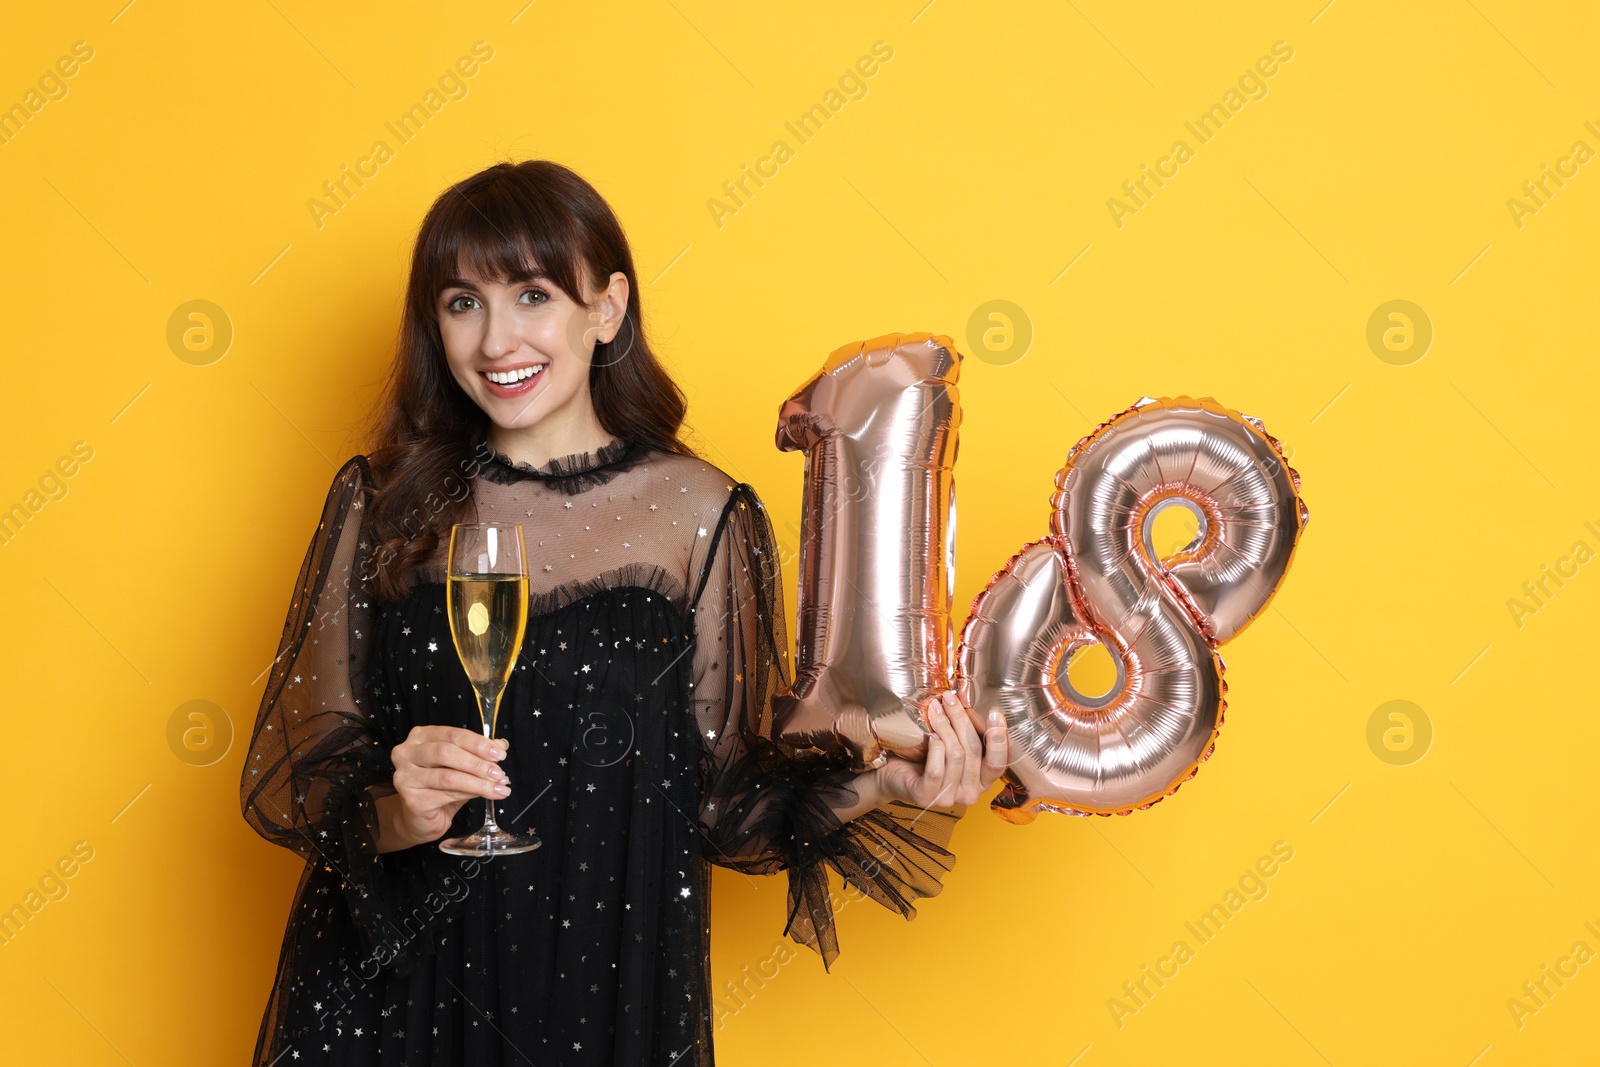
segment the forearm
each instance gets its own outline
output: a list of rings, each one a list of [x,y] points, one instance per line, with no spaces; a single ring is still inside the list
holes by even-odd
[[[888,803],[892,799],[885,791],[882,780],[876,768],[859,774],[849,783],[855,795],[853,802],[847,795],[830,799],[828,806],[840,823],[845,824]]]
[[[398,851],[424,843],[407,829],[402,819],[403,806],[399,795],[387,786],[376,786],[371,788],[380,830],[376,848],[380,854]]]

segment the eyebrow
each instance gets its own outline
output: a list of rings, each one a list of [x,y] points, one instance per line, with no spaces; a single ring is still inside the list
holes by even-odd
[[[528,275],[510,278],[506,284],[515,285],[538,281],[549,282],[553,281],[548,275],[536,270]],[[459,288],[476,290],[476,284],[470,280],[456,277],[444,279],[441,289]]]

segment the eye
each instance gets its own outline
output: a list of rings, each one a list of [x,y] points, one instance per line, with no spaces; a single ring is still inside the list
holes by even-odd
[[[453,298],[445,304],[445,308],[450,311],[458,312],[466,309],[456,306],[461,300],[476,300],[471,294],[463,293]]]
[[[529,301],[530,303],[537,304],[549,301],[549,295],[542,290],[537,288],[532,288],[524,291],[521,295],[524,297],[532,297],[536,298]]]

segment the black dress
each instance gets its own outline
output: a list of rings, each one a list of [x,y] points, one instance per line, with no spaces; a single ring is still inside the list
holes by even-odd
[[[433,843],[379,855],[374,796],[392,790],[390,752],[419,723],[482,729],[447,627],[442,544],[406,598],[381,603],[369,588],[375,544],[362,523],[373,480],[365,456],[353,457],[336,475],[300,573],[242,773],[242,812],[258,833],[306,857],[253,1062],[289,1065],[712,1064],[708,861],[748,873],[789,872],[788,934],[832,959],[837,953],[826,868],[910,919],[915,898],[935,894],[955,859],[945,847],[961,808],[921,810],[895,802],[841,825],[829,807],[855,799],[842,761],[785,752],[772,742],[769,697],[790,679],[778,552],[769,521],[754,491],[705,461],[621,441],[532,470],[480,445],[462,461],[478,520],[522,522],[530,570],[530,615],[523,648],[500,709],[512,794],[498,806],[502,826],[537,831],[542,849],[486,862],[444,855]],[[470,800],[456,816],[452,835],[481,825],[483,802]]]

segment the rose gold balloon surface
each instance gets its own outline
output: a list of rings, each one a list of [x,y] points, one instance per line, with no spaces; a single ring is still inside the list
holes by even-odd
[[[949,615],[954,586],[954,468],[960,412],[956,383],[961,358],[947,337],[914,334],[886,336],[841,348],[780,408],[777,447],[806,452],[799,563],[796,672],[793,687],[773,700],[775,726],[785,743],[822,749],[848,748],[858,768],[882,763],[887,750],[915,756],[924,751],[925,733],[919,706],[931,696],[948,689],[955,644]]]
[[[1223,665],[1215,647],[1239,633],[1264,609],[1284,577],[1307,517],[1298,478],[1260,422],[1205,399],[1180,398],[1142,401],[1099,427],[1071,450],[1052,499],[1051,534],[1016,554],[975,599],[958,652],[958,685],[980,723],[992,707],[1002,710],[1012,743],[1012,763],[993,809],[1015,822],[1029,821],[1041,810],[1078,814],[1125,814],[1170,794],[1210,756],[1225,711]],[[1117,681],[1106,694],[1084,694],[1073,685],[1066,669],[1078,648],[1102,643],[1117,661]],[[1163,511],[1188,509],[1197,532],[1191,543],[1169,554],[1157,550],[1153,533]]]

